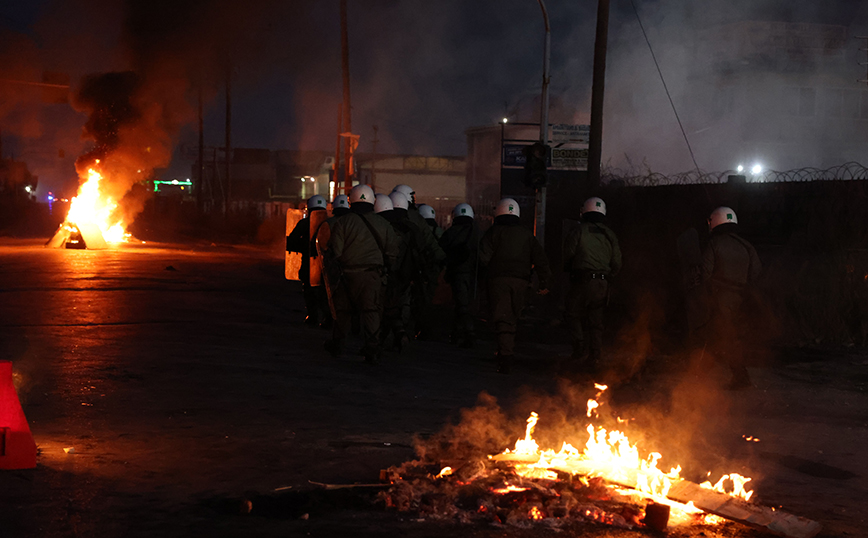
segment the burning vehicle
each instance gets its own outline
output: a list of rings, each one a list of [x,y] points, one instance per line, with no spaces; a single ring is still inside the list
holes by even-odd
[[[94,169],[88,169],[88,180],[80,186],[78,195],[72,199],[66,219],[46,246],[54,248],[83,249],[102,249],[107,248],[108,243],[116,243],[128,240],[131,235],[125,231],[122,216],[117,214],[118,203],[100,190],[101,174]]]
[[[75,97],[75,107],[90,114],[83,128],[83,138],[93,142],[92,148],[76,160],[76,170],[80,180],[78,194],[72,199],[66,219],[46,246],[58,248],[74,248],[100,249],[131,239],[126,228],[143,208],[145,200],[150,194],[149,189],[140,187],[142,180],[149,178],[154,168],[167,164],[171,159],[172,133],[177,131],[176,123],[165,110],[165,99],[155,99],[154,84],[149,85],[142,74],[130,71],[90,75],[84,78]]]

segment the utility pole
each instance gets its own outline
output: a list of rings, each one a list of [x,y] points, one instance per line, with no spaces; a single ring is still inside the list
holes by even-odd
[[[371,169],[371,188],[376,192],[376,168],[377,153],[378,133],[378,126],[374,124],[373,129],[374,135],[372,143],[372,154]]]
[[[549,20],[544,0],[538,0],[543,15],[545,30],[543,71],[540,118],[540,143],[547,147],[548,135],[548,116],[549,102],[548,89],[550,81],[549,71],[550,65],[550,52],[551,38]],[[535,204],[535,236],[541,245],[545,247],[545,221],[547,188],[544,184],[536,189]]]
[[[352,155],[353,149],[353,139],[349,136],[352,131],[351,122],[351,108],[349,66],[348,38],[347,23],[347,0],[340,0],[341,45],[342,53],[343,102],[343,116],[345,139],[345,174],[344,193],[348,194],[352,187],[353,173],[353,160]]]
[[[603,107],[604,97],[608,26],[609,16],[609,0],[598,0],[598,7],[593,69],[591,115],[588,163],[588,187],[591,192],[595,191],[600,184],[602,149]]]
[[[232,69],[231,64],[228,64],[226,74],[226,114],[225,137],[225,174],[226,186],[224,194],[224,215],[228,214],[231,198],[231,81]]]
[[[339,175],[340,167],[341,142],[342,112],[342,106],[340,103],[338,107],[336,141],[335,159],[333,167],[333,182],[335,187],[334,192],[329,194],[334,198],[335,193],[342,193],[342,188],[340,185],[340,179]]]
[[[203,109],[203,96],[202,83],[200,79],[198,91],[198,144],[197,167],[197,177],[196,194],[197,208],[200,214],[203,212],[204,198],[204,144]]]

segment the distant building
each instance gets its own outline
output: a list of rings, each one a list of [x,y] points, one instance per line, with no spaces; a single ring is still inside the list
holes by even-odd
[[[448,222],[451,211],[456,204],[466,202],[466,169],[465,158],[448,156],[394,155],[377,155],[375,160],[373,154],[358,154],[358,180],[362,183],[372,185],[375,191],[389,193],[398,184],[408,184],[416,191],[416,204],[428,204],[434,208],[438,219],[442,224]]]
[[[35,192],[38,186],[38,177],[31,174],[26,163],[9,158],[11,159],[0,159],[0,194],[7,196],[24,200],[33,198]]]
[[[253,148],[237,148],[232,150],[230,169],[232,206],[234,210],[254,209],[264,216],[276,214],[290,207],[301,207],[310,196],[318,194],[332,200],[342,184],[342,173],[339,169],[337,186],[333,177],[335,153],[323,151],[273,150]],[[357,153],[355,157],[356,174],[353,184],[374,182],[375,189],[381,192],[390,192],[395,185],[403,183],[413,186],[417,194],[417,202],[430,204],[441,217],[447,215],[455,205],[465,201],[465,158],[459,157],[378,154],[375,160],[373,155]],[[225,166],[221,156],[212,150],[212,160],[206,160],[204,168],[203,195],[208,207],[218,207],[226,193]],[[195,162],[192,169],[194,179],[197,172]]]

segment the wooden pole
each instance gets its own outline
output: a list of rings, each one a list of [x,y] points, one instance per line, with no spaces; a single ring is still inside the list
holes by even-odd
[[[344,133],[348,134],[352,132],[351,121],[351,103],[349,69],[348,34],[347,25],[347,0],[340,0],[341,45],[342,53],[343,102],[343,119]],[[352,143],[351,137],[347,136],[344,141],[345,165],[345,175],[344,192],[348,194],[352,187],[353,174]]]
[[[372,152],[373,154],[371,164],[371,187],[376,193],[376,165],[377,155],[378,133],[378,126],[374,124],[373,129],[374,136],[372,143]]]
[[[339,173],[341,169],[340,164],[341,146],[342,136],[341,138],[342,126],[342,106],[340,103],[338,106],[337,125],[336,138],[335,159],[333,167],[333,180],[335,187],[335,194],[343,193],[343,187],[340,183],[340,175]]]
[[[198,140],[197,163],[197,175],[196,196],[197,208],[200,213],[203,211],[204,201],[204,138],[203,115],[203,91],[200,80],[198,91]],[[213,192],[213,188],[208,190]]]
[[[587,180],[590,194],[596,190],[600,184],[602,148],[603,110],[605,83],[605,78],[607,47],[607,39],[609,20],[609,0],[598,0],[598,7],[593,70],[592,86],[590,131]]]
[[[226,75],[226,113],[225,136],[225,179],[226,183],[224,207],[224,214],[228,213],[231,200],[231,132],[231,65],[228,65]]]

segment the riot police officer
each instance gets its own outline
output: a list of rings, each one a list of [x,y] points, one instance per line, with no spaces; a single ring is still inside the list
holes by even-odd
[[[581,212],[581,224],[568,233],[564,245],[564,268],[570,277],[570,287],[566,300],[566,320],[572,337],[574,366],[584,366],[579,363],[585,359],[585,346],[587,345],[587,369],[593,371],[598,367],[601,356],[603,333],[603,316],[608,297],[610,281],[621,269],[622,261],[620,247],[615,233],[605,224],[606,204],[601,198],[593,197],[584,201]]]

